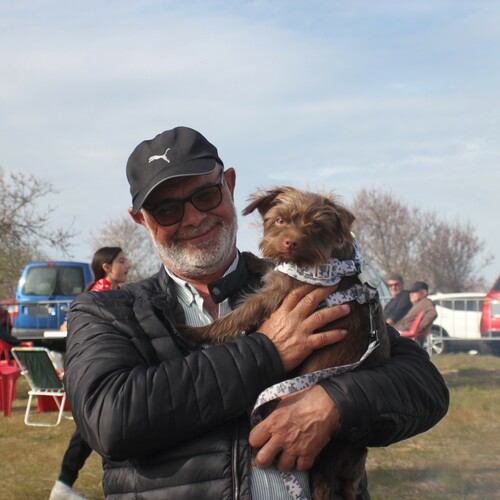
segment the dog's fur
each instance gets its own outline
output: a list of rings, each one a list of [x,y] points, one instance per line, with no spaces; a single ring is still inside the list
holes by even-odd
[[[351,231],[354,215],[338,203],[332,195],[325,196],[313,193],[300,191],[291,187],[276,187],[267,191],[256,193],[250,198],[251,202],[243,211],[244,216],[257,209],[263,218],[264,232],[260,245],[264,257],[276,265],[280,263],[291,262],[301,266],[311,266],[325,263],[331,258],[345,260],[354,258],[353,237]],[[324,368],[354,363],[364,354],[369,343],[369,335],[372,325],[378,332],[380,345],[365,361],[360,368],[378,365],[389,358],[389,341],[379,304],[371,326],[369,305],[354,301],[349,303],[351,311],[349,315],[334,321],[328,328],[348,329],[348,334],[342,341],[314,352],[297,370],[298,374],[307,373]],[[270,314],[277,308],[292,289],[304,284],[283,273],[271,269],[266,271],[263,288],[250,295],[231,313],[208,326],[197,328],[186,327],[185,332],[198,342],[224,342],[243,332],[255,331]],[[332,481],[335,477],[344,481],[343,497],[348,500],[355,499],[365,464],[367,449],[348,447],[337,442],[327,446],[319,456],[312,470],[314,500],[329,500],[333,498]],[[338,290],[348,289],[360,280],[355,276],[342,278]],[[255,258],[251,262],[255,269],[262,271],[265,262]]]

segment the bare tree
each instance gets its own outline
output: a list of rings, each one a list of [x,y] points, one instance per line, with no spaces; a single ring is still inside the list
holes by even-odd
[[[420,236],[421,230],[420,226],[414,223],[414,216],[410,209],[396,200],[390,193],[363,189],[358,194],[354,201],[353,208],[356,218],[354,229],[357,241],[365,257],[382,272],[396,269],[407,274],[412,274],[417,261],[418,251],[416,244]]]
[[[364,256],[385,275],[395,272],[402,274],[407,283],[418,280],[423,280],[429,283],[432,291],[449,292],[471,291],[485,285],[478,271],[490,261],[491,257],[482,257],[485,245],[479,240],[470,224],[452,224],[440,219],[435,212],[408,207],[389,192],[377,189],[362,189],[355,198],[352,207],[356,220],[354,227],[356,238]]]
[[[150,276],[159,270],[161,264],[160,260],[148,234],[147,230],[140,225],[135,223],[130,217],[119,217],[119,218],[105,222],[96,234],[91,233],[91,245],[94,251],[104,246],[118,246],[123,249],[132,265],[129,276],[129,281],[135,281]]]
[[[32,260],[38,260],[45,257],[41,249],[43,245],[68,253],[69,244],[74,235],[72,232],[60,228],[50,229],[49,222],[55,208],[48,207],[45,211],[39,209],[39,201],[46,196],[57,192],[50,181],[40,179],[31,174],[7,173],[0,166],[0,297],[9,297],[13,294],[22,269],[26,263]]]
[[[480,266],[488,265],[492,257],[479,258],[484,246],[474,233],[474,228],[468,223],[462,225],[457,222],[453,224],[441,221],[435,220],[432,229],[426,240],[421,240],[421,249],[420,254],[423,259],[420,264],[421,268],[426,269],[431,283],[435,290],[443,292],[472,291],[484,288],[484,282],[479,273]],[[428,218],[435,217],[435,214],[427,214]],[[479,265],[475,264],[479,261]]]

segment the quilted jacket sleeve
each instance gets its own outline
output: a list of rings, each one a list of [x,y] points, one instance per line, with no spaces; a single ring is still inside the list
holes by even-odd
[[[272,343],[261,334],[252,334],[227,343],[191,353],[181,353],[167,330],[157,332],[161,341],[170,339],[168,359],[158,361],[149,338],[145,335],[133,313],[131,301],[126,292],[118,291],[110,301],[106,292],[82,294],[73,304],[69,319],[65,375],[65,383],[71,407],[80,432],[89,445],[105,457],[114,460],[123,460],[169,448],[193,438],[245,411],[254,402],[260,391],[284,377],[283,367],[278,354]]]
[[[344,374],[321,384],[336,402],[341,414],[341,427],[336,437],[366,446],[386,446],[426,431],[444,417],[448,409],[449,401],[449,394],[443,379],[425,351],[411,340],[395,335],[391,335],[391,359],[381,367]]]

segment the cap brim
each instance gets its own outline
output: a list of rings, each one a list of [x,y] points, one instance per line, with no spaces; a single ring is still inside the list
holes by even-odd
[[[138,212],[151,192],[161,184],[168,180],[181,177],[185,177],[208,174],[212,172],[216,169],[217,163],[213,158],[209,158],[205,159],[198,159],[169,167],[163,169],[160,173],[153,177],[147,185],[143,187],[133,200],[132,210],[135,215]]]

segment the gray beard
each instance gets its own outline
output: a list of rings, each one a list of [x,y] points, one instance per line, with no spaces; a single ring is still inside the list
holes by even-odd
[[[220,217],[215,217],[208,219],[198,228],[187,230],[177,235],[171,246],[167,247],[157,243],[150,232],[150,235],[162,261],[170,268],[169,264],[173,266],[172,271],[186,277],[195,278],[217,272],[222,264],[234,250],[236,244],[237,222],[237,217],[234,209],[234,214],[233,221],[227,225]],[[207,229],[220,224],[221,229],[216,238],[201,244],[194,248],[186,249],[179,238],[184,238],[193,237],[199,234],[203,234]]]

